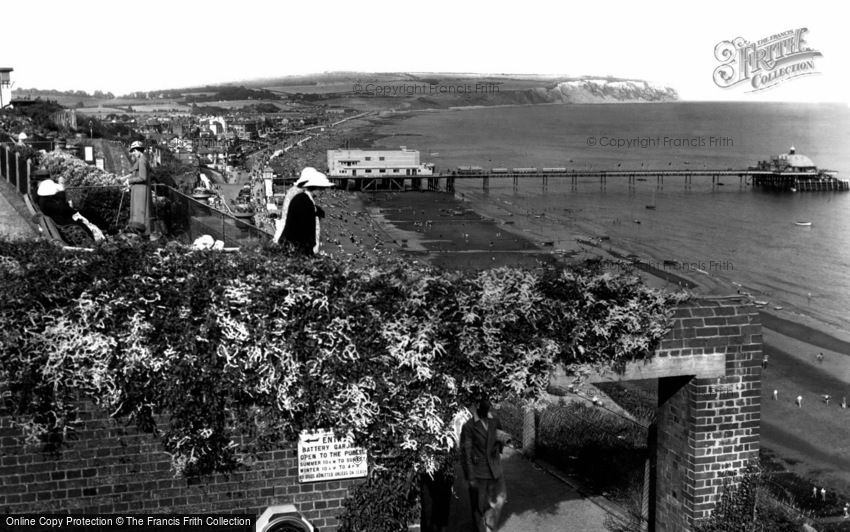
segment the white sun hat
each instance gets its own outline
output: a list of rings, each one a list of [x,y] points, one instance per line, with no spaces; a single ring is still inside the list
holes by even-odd
[[[299,178],[295,183],[295,186],[304,188],[309,187],[332,187],[335,185],[329,181],[326,175],[318,171],[312,167],[305,167],[302,171]]]

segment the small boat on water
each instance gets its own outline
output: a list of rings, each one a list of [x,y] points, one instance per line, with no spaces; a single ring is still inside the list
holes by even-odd
[[[812,222],[808,221],[798,221],[794,223],[796,224],[794,225],[801,226],[805,226],[807,227],[812,225]]]
[[[656,206],[654,205],[646,205],[645,208],[649,210],[655,210],[656,208]]]
[[[784,307],[780,306],[774,306],[774,310],[783,310]]]
[[[763,306],[767,305],[767,303],[766,301],[756,300],[755,299],[754,304],[758,306]]]
[[[634,218],[633,223],[637,224],[641,224],[641,221],[637,219],[635,219]]]

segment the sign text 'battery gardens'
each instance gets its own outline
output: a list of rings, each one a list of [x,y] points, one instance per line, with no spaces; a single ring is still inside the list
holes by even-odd
[[[333,432],[328,430],[301,432],[298,443],[298,470],[299,482],[314,482],[339,479],[365,477],[368,473],[366,449],[354,446],[350,438],[337,439]]]

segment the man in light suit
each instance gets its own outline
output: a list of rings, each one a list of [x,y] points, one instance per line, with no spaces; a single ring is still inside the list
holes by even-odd
[[[473,523],[475,532],[490,532],[496,530],[501,510],[506,500],[506,486],[500,456],[505,443],[510,437],[500,430],[500,421],[490,414],[490,401],[483,397],[478,404],[475,416],[464,424],[461,433],[461,442],[462,464],[465,478],[469,485],[470,501]]]

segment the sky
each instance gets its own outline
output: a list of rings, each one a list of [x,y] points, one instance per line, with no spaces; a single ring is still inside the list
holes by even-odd
[[[675,88],[685,100],[850,102],[850,49],[844,17],[825,1],[748,3],[719,0],[708,2],[622,2],[611,0],[568,3],[437,1],[302,1],[210,0],[203,2],[151,0],[137,3],[91,0],[63,1],[45,0],[38,3],[15,2],[2,4],[0,67],[13,67],[12,80],[17,88],[100,90],[116,94],[329,71],[522,73],[574,76],[614,76],[642,79]],[[816,73],[785,81],[770,89],[754,92],[748,83],[725,89],[714,84],[713,71],[721,64],[713,54],[718,43],[740,37],[752,42],[797,28],[807,28],[806,44],[823,55],[814,59]]]

